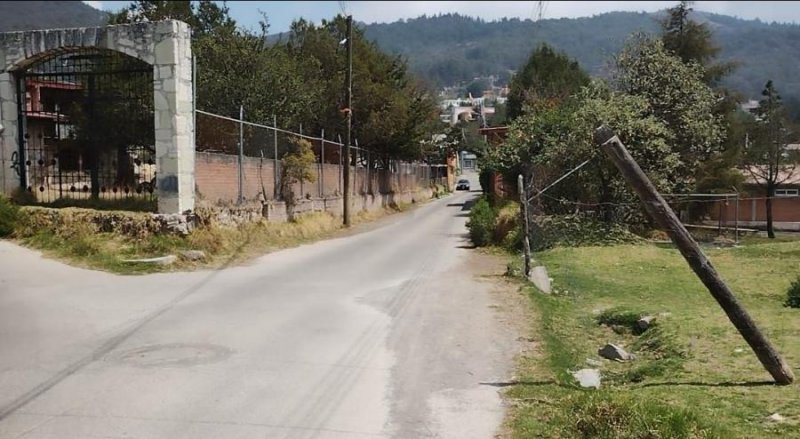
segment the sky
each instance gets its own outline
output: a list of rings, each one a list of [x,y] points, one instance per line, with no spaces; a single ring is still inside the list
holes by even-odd
[[[460,1],[229,1],[228,5],[232,16],[242,27],[257,29],[261,10],[267,14],[271,33],[286,32],[293,20],[302,17],[315,23],[343,12],[352,14],[355,20],[366,23],[387,22],[417,17],[424,14],[433,15],[440,13],[458,13],[490,20],[503,18],[538,19],[540,10],[537,4],[542,3],[541,17],[546,19],[584,17],[612,11],[638,11],[653,12],[673,6],[678,2],[676,1]],[[769,22],[800,23],[800,1],[787,2],[779,1],[696,1],[693,9],[749,19],[758,19]],[[129,1],[84,1],[97,9],[116,11],[127,5]]]

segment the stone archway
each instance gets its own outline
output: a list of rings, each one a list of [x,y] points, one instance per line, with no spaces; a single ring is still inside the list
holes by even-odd
[[[157,179],[158,209],[159,213],[183,213],[194,209],[194,167],[191,32],[187,24],[177,21],[166,21],[91,28],[62,29],[0,33],[0,131],[0,191],[7,194],[21,186],[20,168],[24,150],[20,136],[23,121],[19,114],[20,92],[16,79],[19,74],[38,61],[56,54],[90,48],[117,51],[151,65],[153,69],[153,109]]]

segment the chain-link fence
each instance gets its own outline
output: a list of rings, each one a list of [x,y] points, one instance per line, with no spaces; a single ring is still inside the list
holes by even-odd
[[[303,181],[296,184],[292,191],[298,196],[309,199],[341,196],[343,191],[342,168],[343,142],[326,138],[324,131],[317,136],[291,131],[196,110],[196,144],[195,177],[198,200],[208,203],[225,203],[272,200],[280,199],[281,159],[294,148],[293,139],[305,139],[311,143],[315,157],[315,165],[312,173],[314,181]],[[416,162],[412,163],[386,159],[371,151],[351,145],[351,192],[356,195],[374,195],[412,191],[433,185],[447,185],[447,165],[435,165]]]

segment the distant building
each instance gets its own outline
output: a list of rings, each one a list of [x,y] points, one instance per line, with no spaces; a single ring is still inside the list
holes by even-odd
[[[765,190],[747,169],[740,170],[745,178],[744,187],[739,201],[732,199],[717,202],[718,208],[710,210],[711,219],[727,226],[732,226],[737,223],[741,227],[766,228],[766,199]],[[793,172],[782,171],[778,178],[782,182],[775,190],[775,195],[772,200],[773,225],[776,230],[800,231],[800,166]]]
[[[474,154],[467,151],[460,151],[461,158],[461,162],[462,170],[475,170],[477,167],[477,156]]]
[[[743,103],[740,104],[740,110],[753,114],[759,105],[759,101],[755,100],[748,100],[747,102]]]
[[[510,196],[513,192],[513,185],[508,184],[500,173],[493,173],[489,181],[490,188],[483,188],[486,192],[495,194],[502,197]],[[498,147],[505,141],[509,127],[505,126],[503,127],[492,127],[479,129],[479,134],[485,136],[487,143],[492,147]]]

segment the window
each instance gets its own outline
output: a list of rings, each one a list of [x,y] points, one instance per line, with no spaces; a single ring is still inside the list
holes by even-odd
[[[798,189],[776,189],[775,192],[775,196],[778,197],[787,197],[796,196],[800,195],[800,190]]]

